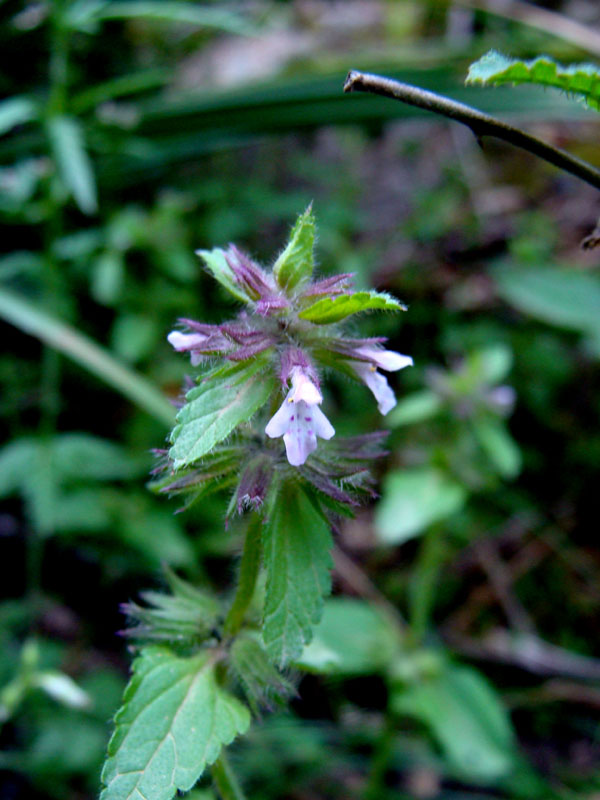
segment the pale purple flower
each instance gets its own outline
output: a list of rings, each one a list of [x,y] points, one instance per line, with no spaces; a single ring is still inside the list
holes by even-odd
[[[177,352],[181,352],[190,351],[191,362],[192,366],[198,366],[201,362],[202,356],[199,352],[194,352],[194,348],[200,347],[205,342],[208,337],[200,333],[184,333],[174,330],[167,336],[167,340]]]
[[[365,360],[349,362],[353,369],[373,394],[378,404],[378,409],[382,415],[386,415],[396,404],[396,399],[393,391],[389,385],[386,378],[377,371],[377,367],[389,371],[397,371],[413,364],[413,359],[409,356],[371,346],[363,346],[355,349],[355,354]]]
[[[327,440],[334,436],[335,430],[318,406],[322,401],[322,396],[318,388],[301,367],[293,367],[291,374],[292,386],[281,406],[265,427],[265,433],[272,438],[283,436],[288,462],[294,466],[301,466],[317,446],[317,436]]]
[[[399,370],[413,365],[413,361],[412,357],[408,356],[392,351],[366,345],[356,348],[355,352],[358,356],[370,361],[379,368],[390,372]]]
[[[310,405],[321,404],[323,398],[316,384],[312,381],[303,367],[299,366],[292,367],[290,375],[292,383],[292,388],[288,397],[292,396],[290,402],[297,403],[302,401]]]

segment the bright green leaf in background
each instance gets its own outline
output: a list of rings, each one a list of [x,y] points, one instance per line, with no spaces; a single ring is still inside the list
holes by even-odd
[[[461,509],[467,497],[466,489],[436,469],[430,468],[415,468],[391,471],[384,480],[382,498],[376,510],[375,525],[379,541],[389,545],[398,545],[423,532],[428,526],[453,514]]]
[[[361,291],[349,295],[343,294],[332,298],[326,297],[309,306],[300,313],[298,317],[317,324],[328,324],[338,322],[353,314],[374,310],[382,310],[395,311],[406,310],[405,306],[389,294],[373,291]]]
[[[397,630],[381,611],[361,600],[343,597],[337,597],[326,600],[322,619],[315,629],[313,639],[305,649],[296,663],[303,668],[321,673],[353,675],[372,674],[385,668],[397,651],[399,644]]]
[[[600,340],[600,278],[590,273],[570,269],[541,267],[524,269],[502,268],[494,273],[500,295],[508,302],[523,312],[552,325],[581,332],[592,340]]]
[[[214,763],[223,747],[249,728],[250,712],[240,701],[218,684],[214,655],[205,651],[191,658],[177,658],[167,648],[151,647],[144,650],[134,663],[134,674],[125,692],[123,705],[115,719],[115,731],[108,747],[108,757],[102,776],[104,787],[100,800],[170,800],[178,790],[185,791],[192,787],[206,767]]]
[[[510,58],[491,50],[470,66],[466,80],[466,84],[494,85],[531,83],[543,86],[561,89],[571,94],[578,95],[583,98],[592,109],[600,110],[600,67],[589,63],[583,63],[564,66],[556,62],[550,56],[541,56],[529,61]]]
[[[4,99],[0,104],[0,135],[7,133],[17,126],[25,123],[35,118],[37,112],[37,108],[35,104],[30,98],[22,96],[18,96]]]
[[[398,714],[414,717],[426,725],[442,751],[450,768],[460,776],[472,781],[494,782],[509,775],[516,766],[518,759],[513,731],[507,714],[500,700],[491,686],[477,670],[443,661],[434,675],[423,675],[413,682],[399,684],[391,690],[391,708]]]
[[[97,210],[97,200],[96,187],[92,164],[86,151],[83,133],[79,122],[75,118],[64,116],[54,116],[48,122],[48,130],[51,147],[63,182],[74,198],[81,211],[87,214],[94,214]]]
[[[216,369],[201,379],[201,383],[187,393],[186,402],[177,417],[177,424],[172,433],[172,446],[170,454],[175,471],[199,459],[230,434],[236,426],[249,420],[254,413],[267,402],[275,388],[275,380],[265,369],[269,359],[268,354],[262,354],[249,363],[230,363]]]
[[[315,219],[310,205],[303,214],[299,216],[291,232],[288,243],[277,259],[273,267],[273,273],[277,282],[281,287],[289,290],[311,279],[314,266]]]
[[[90,18],[94,21],[138,18],[200,27],[226,31],[233,34],[242,34],[249,35],[256,32],[256,27],[253,23],[234,11],[228,9],[212,8],[202,4],[167,0],[157,2],[150,0],[145,0],[141,2],[101,2],[96,6],[92,2]]]
[[[386,417],[386,425],[392,427],[415,424],[425,421],[435,416],[444,407],[441,398],[433,392],[428,390],[421,391],[412,393],[399,400],[396,406]]]
[[[330,578],[332,538],[329,526],[296,484],[288,483],[279,489],[275,503],[264,526],[264,562],[267,574],[267,583],[263,629],[263,638],[270,657],[281,666],[297,658],[312,637],[313,627],[319,620],[323,606],[323,599],[330,591]]]
[[[174,419],[174,410],[165,396],[147,379],[122,364],[107,351],[102,348],[78,330],[35,306],[19,295],[3,287],[0,291],[0,317],[25,332],[38,338],[44,343],[68,356],[164,424],[170,427]]]
[[[27,511],[31,524],[38,533],[49,534],[61,526],[60,521],[65,517],[85,528],[88,517],[92,516],[92,526],[98,524],[98,509],[95,503],[85,502],[79,515],[68,512],[69,499],[63,491],[65,482],[87,480],[109,480],[122,479],[143,473],[144,467],[139,461],[138,465],[119,445],[82,433],[71,433],[46,439],[30,437],[13,440],[0,451],[0,497],[9,496],[18,492],[25,498]]]
[[[492,386],[504,380],[509,374],[513,361],[513,356],[510,348],[501,343],[494,343],[481,348],[469,354],[465,360],[463,370],[474,380],[485,386]]]
[[[481,447],[495,467],[499,475],[506,479],[513,479],[519,474],[521,467],[521,454],[517,444],[508,432],[504,424],[498,419],[490,415],[473,420],[473,431]]]
[[[112,540],[136,551],[136,561],[155,567],[162,563],[177,565],[188,564],[193,557],[193,550],[178,521],[167,508],[157,508],[149,496],[142,492],[137,482],[126,492],[124,487],[98,485],[99,481],[105,482],[129,479],[145,475],[148,468],[147,459],[133,459],[124,448],[112,442],[82,433],[66,433],[48,438],[25,437],[8,443],[0,452],[0,497],[21,494],[29,523],[36,533],[43,536],[59,534],[65,538]]]

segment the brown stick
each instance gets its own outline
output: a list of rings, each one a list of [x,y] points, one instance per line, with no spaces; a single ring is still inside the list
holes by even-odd
[[[523,149],[600,189],[600,170],[588,163],[566,152],[474,108],[429,91],[382,76],[351,70],[348,74],[344,87],[344,92],[363,92],[376,94],[398,100],[417,107],[442,115],[466,125],[479,140],[483,136],[493,136]]]

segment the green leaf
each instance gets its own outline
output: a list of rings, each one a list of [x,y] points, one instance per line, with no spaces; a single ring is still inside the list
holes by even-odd
[[[418,718],[428,727],[441,748],[451,768],[457,771],[460,776],[472,781],[494,781],[507,776],[517,765],[518,759],[513,731],[508,716],[495,691],[477,670],[444,662],[439,673],[421,677],[418,681],[396,686],[391,696],[391,707],[394,712]]]
[[[221,611],[219,604],[213,596],[206,591],[200,590],[178,577],[171,571],[167,569],[167,578],[172,594],[148,591],[142,593],[141,598],[146,604],[145,608],[134,602],[126,604],[124,609],[134,626],[127,629],[126,633],[129,637],[148,642],[164,641],[172,646],[179,646],[193,647],[210,636],[216,625]]]
[[[97,200],[96,187],[92,165],[86,150],[82,131],[79,123],[75,118],[64,116],[55,116],[48,121],[48,129],[51,147],[63,182],[74,198],[81,211],[87,214],[94,214],[97,210]]]
[[[106,250],[94,260],[91,276],[91,294],[94,300],[100,304],[110,306],[115,305],[121,299],[125,277],[125,266],[123,254],[116,250]]]
[[[386,425],[393,427],[418,423],[424,421],[433,417],[442,409],[443,405],[439,396],[433,392],[428,390],[424,390],[409,395],[401,399],[393,410],[389,414],[386,418]]]
[[[82,114],[105,102],[130,95],[137,95],[163,86],[173,79],[172,72],[169,68],[157,67],[151,67],[134,73],[129,72],[110,79],[102,83],[87,87],[83,89],[71,99],[70,106],[72,112],[76,114]]]
[[[296,662],[298,666],[311,671],[351,675],[372,674],[384,669],[396,653],[399,644],[396,628],[379,610],[361,600],[342,597],[337,597],[326,600],[322,619],[315,629],[313,639]]]
[[[372,291],[361,291],[353,294],[339,296],[332,298],[323,298],[300,312],[299,317],[317,324],[328,324],[337,322],[355,313],[373,310],[387,310],[394,311],[407,310],[404,305],[387,293]]]
[[[263,529],[263,542],[264,562],[267,574],[263,637],[269,656],[277,663],[282,666],[297,658],[312,637],[313,626],[319,621],[323,606],[323,597],[329,593],[331,584],[330,576],[332,539],[329,527],[297,485],[289,483],[281,487]]]
[[[235,639],[230,651],[230,666],[242,688],[248,702],[254,713],[258,713],[261,705],[268,707],[273,706],[273,701],[281,702],[286,698],[295,694],[295,688],[276,668],[269,660],[263,645],[258,635],[248,631],[242,631]]]
[[[0,497],[8,496],[19,490],[27,475],[30,470],[37,446],[37,440],[33,438],[21,438],[8,443],[0,451]]]
[[[541,56],[529,61],[510,58],[491,50],[470,66],[466,80],[466,84],[494,85],[531,83],[561,89],[569,93],[581,96],[592,109],[600,110],[600,67],[589,63],[582,63],[565,66],[558,63],[548,56]]]
[[[185,404],[177,416],[177,424],[172,433],[170,455],[175,471],[199,459],[230,434],[236,426],[249,420],[256,411],[267,402],[275,387],[275,377],[267,370],[269,359],[268,354],[262,354],[250,362],[231,364],[216,369],[206,375],[198,386],[188,392]]]
[[[141,460],[134,460],[128,452],[121,446],[109,440],[93,436],[86,433],[74,432],[62,434],[54,438],[54,450],[59,471],[63,477],[75,480],[121,480],[144,474],[147,469],[147,463]]]
[[[291,232],[288,243],[274,264],[273,271],[276,281],[282,288],[290,290],[310,280],[314,267],[315,221],[311,205],[298,218]]]
[[[521,467],[521,453],[516,443],[510,435],[502,421],[492,417],[487,417],[473,421],[474,432],[480,445],[503,478],[512,479],[519,474]]]
[[[29,98],[22,96],[18,96],[3,100],[0,104],[0,135],[7,133],[15,127],[31,120],[35,118],[37,114],[37,108],[35,103]]]
[[[505,379],[509,373],[512,366],[513,359],[512,350],[502,343],[496,343],[484,347],[469,354],[466,360],[463,371],[474,378],[477,382],[486,385],[494,385]]]
[[[432,468],[415,468],[389,472],[384,482],[382,496],[376,510],[375,525],[379,541],[389,545],[398,545],[421,533],[430,525],[455,513],[461,509],[467,497],[466,489],[440,471]]]
[[[523,270],[504,268],[494,272],[500,296],[520,310],[553,325],[591,334],[592,338],[600,333],[600,279],[595,275],[571,269],[551,268],[530,268]]]
[[[102,775],[104,787],[100,800],[170,800],[178,790],[187,791],[194,785],[206,767],[214,763],[223,747],[249,728],[250,712],[240,701],[220,686],[216,677],[216,663],[210,653],[202,652],[192,658],[178,658],[165,648],[151,647],[144,650],[133,666],[134,674],[125,692],[123,705],[115,717],[115,730],[108,747],[108,757]]]
[[[256,32],[256,26],[240,14],[231,10],[207,7],[196,3],[169,1],[154,2],[150,0],[144,0],[133,2],[104,2],[94,15],[94,19],[102,20],[135,18],[150,19],[170,23],[182,24],[186,26],[197,26],[226,31],[235,34],[244,34],[249,35]]]
[[[49,315],[43,310],[36,307],[23,298],[7,289],[0,288],[0,317],[25,332],[38,338],[45,343],[66,355],[97,376],[162,423],[171,426],[174,420],[174,410],[164,395],[148,380],[122,364],[94,342],[71,326]]]
[[[207,267],[215,279],[231,294],[237,299],[247,303],[252,300],[239,285],[235,279],[235,276],[225,257],[225,252],[220,248],[216,248],[210,251],[204,250],[197,250],[195,253],[203,259]]]

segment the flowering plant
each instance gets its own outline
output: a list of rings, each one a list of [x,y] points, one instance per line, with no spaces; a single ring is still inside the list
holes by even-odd
[[[227,517],[247,514],[248,522],[237,587],[232,600],[225,602],[168,575],[172,595],[147,594],[148,608],[129,603],[125,609],[135,624],[125,633],[146,643],[134,665],[134,674],[118,716],[103,775],[103,800],[119,800],[142,796],[150,800],[167,800],[178,790],[189,790],[206,766],[213,764],[214,781],[228,780],[221,749],[249,726],[251,712],[295,691],[279,669],[298,662],[320,616],[330,585],[332,515],[351,513],[361,500],[375,494],[367,462],[382,455],[382,432],[347,438],[335,437],[321,376],[331,368],[365,384],[375,397],[380,413],[387,414],[397,401],[382,371],[397,371],[413,363],[410,357],[384,349],[385,338],[345,338],[341,324],[351,315],[372,310],[402,311],[405,306],[385,292],[353,291],[349,273],[313,281],[315,224],[310,206],[297,220],[287,244],[268,272],[235,247],[198,252],[215,279],[244,306],[235,319],[215,326],[185,318],[167,338],[176,351],[189,354],[192,366],[202,370],[187,392],[152,486],[159,492],[188,496],[190,504],[218,489],[233,489]],[[264,571],[264,600],[256,588]],[[155,718],[159,734],[147,722]]]

